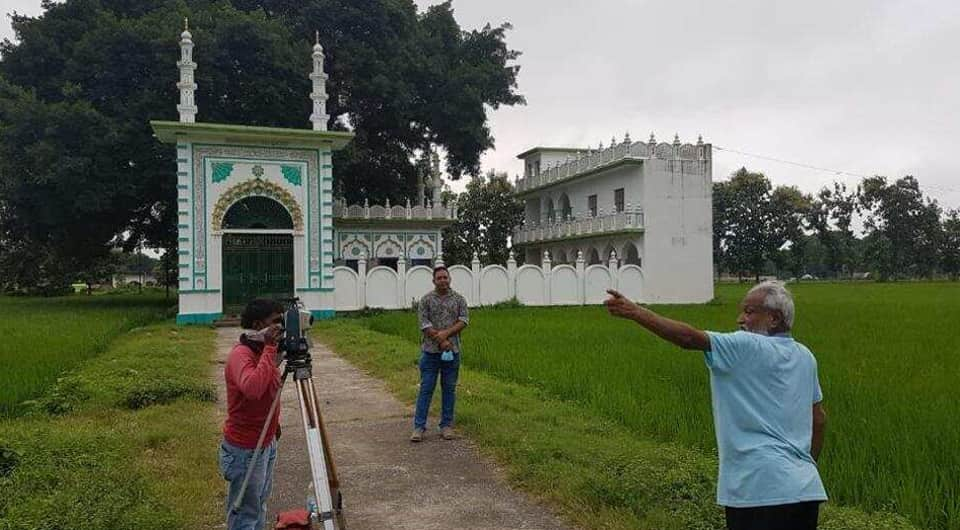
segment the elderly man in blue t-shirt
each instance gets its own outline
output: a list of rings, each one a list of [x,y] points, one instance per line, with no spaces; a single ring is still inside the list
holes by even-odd
[[[795,315],[792,296],[781,282],[765,282],[752,287],[741,303],[741,312],[737,322],[741,330],[733,333],[704,332],[684,323],[663,317],[626,299],[618,292],[611,290],[605,304],[611,314],[633,320],[660,337],[685,349],[703,351],[710,374],[713,412],[719,455],[718,504],[725,507],[728,530],[779,529],[816,529],[819,506],[827,497],[817,469],[816,460],[822,448],[826,417],[822,407],[822,394],[818,379],[816,361],[810,350],[790,337]]]

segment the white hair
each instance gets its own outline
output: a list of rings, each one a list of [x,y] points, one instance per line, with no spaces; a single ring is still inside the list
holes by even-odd
[[[771,310],[775,310],[780,312],[787,329],[792,329],[794,321],[795,315],[794,301],[792,295],[786,288],[783,282],[777,281],[765,281],[751,288],[748,292],[748,296],[756,292],[761,292],[765,294],[764,303],[764,307]]]

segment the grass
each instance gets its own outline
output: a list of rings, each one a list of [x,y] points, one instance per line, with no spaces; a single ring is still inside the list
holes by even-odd
[[[49,299],[0,297],[0,338],[0,372],[3,382],[0,392],[0,418],[14,416],[23,412],[22,403],[36,396],[56,381],[60,374],[103,352],[113,339],[125,331],[155,321],[165,316],[173,302],[158,294],[142,295],[73,296]]]
[[[829,423],[821,470],[832,504],[854,506],[867,512],[892,512],[904,514],[919,527],[954,530],[960,528],[960,428],[960,369],[956,357],[960,342],[950,330],[960,319],[960,285],[945,283],[906,284],[807,284],[794,287],[798,308],[795,336],[817,354]],[[611,319],[598,307],[476,310],[464,339],[464,368],[504,383],[513,383],[582,409],[585,413],[623,429],[633,438],[685,448],[707,458],[715,458],[715,444],[709,398],[709,380],[700,354],[677,350],[625,321]],[[708,329],[731,330],[745,286],[718,286],[718,301],[701,306],[660,306],[658,311]],[[398,337],[415,354],[418,333],[411,313],[389,313],[335,326],[360,325]],[[482,420],[486,426],[497,421],[496,410]],[[416,371],[406,375],[408,385],[416,385]]]
[[[588,407],[556,397],[534,385],[512,382],[464,365],[458,382],[457,425],[503,465],[511,483],[545,501],[578,527],[595,529],[714,530],[724,528],[722,510],[714,504],[716,457],[680,444],[653,440],[638,436],[617,422],[597,414]],[[404,338],[371,330],[361,320],[340,320],[316,324],[313,333],[345,358],[383,380],[393,392],[409,404],[415,400],[418,378],[416,345]],[[829,506],[821,518],[821,530],[908,530],[916,528],[902,517],[886,513],[866,514],[859,510]]]
[[[53,384],[37,394],[31,405],[0,422],[0,530],[59,528],[75,530],[204,528],[222,524],[222,482],[217,468],[216,449],[220,433],[210,376],[215,333],[209,328],[179,328],[168,322],[122,332],[115,327],[91,328],[71,322],[68,329],[88,331],[72,336],[82,338],[84,363],[74,358],[78,349],[63,341],[62,365],[72,364],[74,369],[58,374]],[[65,315],[64,307],[76,307],[75,318],[90,317],[120,319],[125,302],[80,306],[49,300],[52,310],[46,313],[52,327],[32,327],[31,339],[40,344],[58,334],[55,315]],[[131,302],[126,312],[132,315],[150,315],[154,307],[139,308]],[[17,374],[0,372],[0,385],[6,388]],[[92,328],[114,335],[114,341],[93,337]],[[27,301],[33,313],[46,306],[39,301]],[[14,306],[9,299],[3,301],[7,308]]]

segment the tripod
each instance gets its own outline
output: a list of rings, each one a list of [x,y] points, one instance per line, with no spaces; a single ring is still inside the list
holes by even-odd
[[[294,352],[287,358],[279,389],[271,407],[258,439],[254,454],[249,464],[239,493],[232,509],[239,510],[246,489],[256,463],[262,451],[264,439],[272,419],[278,408],[287,377],[292,373],[294,377],[303,427],[304,427],[312,478],[315,505],[310,508],[309,516],[311,521],[319,522],[324,530],[345,530],[342,501],[336,470],[331,457],[328,439],[319,409],[318,400],[312,378],[312,364],[306,339],[292,339],[297,347],[288,349]]]

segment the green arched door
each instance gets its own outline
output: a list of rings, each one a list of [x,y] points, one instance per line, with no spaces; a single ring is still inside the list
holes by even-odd
[[[222,247],[223,295],[224,315],[239,314],[249,300],[260,297],[279,299],[292,297],[294,293],[293,250],[293,238],[292,234],[231,232],[224,234]],[[278,202],[266,197],[253,196],[243,199],[230,207],[224,217],[223,228],[229,230],[257,230],[268,229],[293,230],[292,220],[286,209]]]

